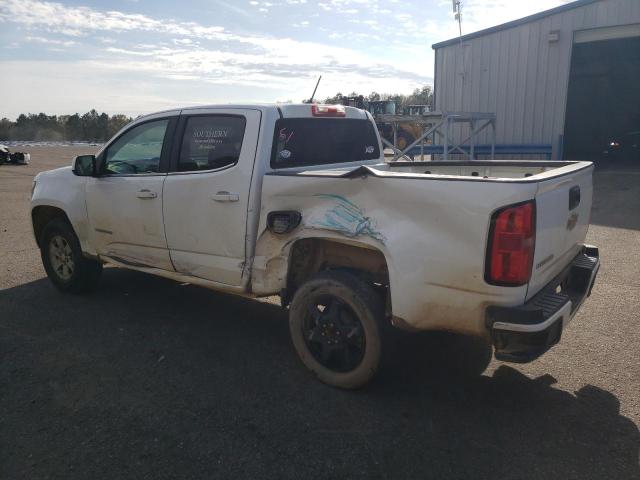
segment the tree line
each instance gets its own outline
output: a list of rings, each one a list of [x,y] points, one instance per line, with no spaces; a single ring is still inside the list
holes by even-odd
[[[389,100],[395,102],[397,111],[402,112],[404,108],[410,105],[430,105],[433,109],[433,91],[431,86],[429,85],[420,88],[416,88],[412,93],[408,95],[396,93],[394,94],[381,94],[375,91],[367,95],[362,95],[364,101],[385,101]],[[331,97],[327,97],[323,102],[327,104],[341,104],[344,97],[357,97],[361,95],[355,92],[345,95],[338,93]]]
[[[110,116],[105,113],[99,113],[93,109],[82,115],[76,113],[72,115],[47,115],[43,113],[35,114],[20,114],[15,122],[5,118],[0,119],[0,140],[56,141],[76,141],[105,142],[126,124],[130,122],[133,118],[120,114]]]
[[[15,122],[3,117],[0,121],[0,140],[55,141],[75,141],[104,142],[108,140],[125,125],[133,119],[123,114],[110,115],[92,110],[82,115],[76,113],[72,115],[48,115],[44,113],[32,114],[20,114]],[[407,105],[428,105],[433,106],[433,92],[430,85],[415,89],[410,95],[400,94],[382,94],[375,92],[362,96],[364,100],[369,101],[391,100],[395,101],[397,109],[400,113]],[[341,104],[344,97],[356,97],[361,95],[355,92],[348,95],[340,93],[325,99],[323,103],[332,104]]]

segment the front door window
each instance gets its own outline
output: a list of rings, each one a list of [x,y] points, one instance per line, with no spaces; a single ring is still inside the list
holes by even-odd
[[[125,175],[158,173],[160,169],[160,161],[165,134],[169,123],[168,118],[144,123],[129,130],[108,147],[105,158],[104,171],[107,174]]]

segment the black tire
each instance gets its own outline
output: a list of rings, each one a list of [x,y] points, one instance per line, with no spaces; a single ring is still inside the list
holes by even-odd
[[[363,386],[371,380],[379,369],[387,341],[383,301],[372,287],[354,275],[346,272],[323,272],[314,276],[299,287],[295,293],[290,307],[289,320],[290,331],[294,347],[305,366],[317,376],[319,380],[331,386],[348,389],[355,389]]]
[[[98,261],[84,257],[82,253],[79,241],[73,229],[68,222],[62,219],[57,218],[50,221],[44,228],[40,237],[41,257],[46,273],[56,288],[63,292],[80,293],[90,292],[97,287],[102,270],[102,264]]]

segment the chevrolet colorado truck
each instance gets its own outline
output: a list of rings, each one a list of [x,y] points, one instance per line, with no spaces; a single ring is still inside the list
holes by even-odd
[[[96,154],[76,157],[72,166],[42,173],[34,179],[31,207],[33,229],[48,277],[60,291],[85,292],[96,287],[104,263],[244,296],[259,297],[278,295],[288,311],[292,342],[303,363],[325,384],[354,389],[370,381],[388,354],[387,339],[394,328],[409,330],[443,330],[482,337],[494,346],[496,359],[515,362],[532,361],[558,342],[563,331],[590,292],[599,267],[598,248],[584,244],[590,218],[593,166],[590,162],[562,161],[385,162],[379,135],[370,113],[358,109],[332,105],[288,105],[212,106],[166,111],[139,118],[125,127]]]

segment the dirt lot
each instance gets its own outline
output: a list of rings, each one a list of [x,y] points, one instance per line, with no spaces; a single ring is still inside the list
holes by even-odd
[[[465,367],[488,353],[485,348],[468,340],[450,352],[443,351],[440,335],[409,337],[393,368],[363,392],[343,392],[320,385],[300,365],[289,342],[285,313],[272,303],[254,302],[117,268],[106,268],[99,292],[87,297],[61,295],[46,280],[30,229],[28,205],[32,176],[39,171],[69,164],[71,157],[88,149],[33,148],[31,166],[0,166],[0,479],[67,478],[328,478],[539,478],[612,479],[640,478],[640,169],[597,173],[595,206],[588,241],[601,247],[603,266],[593,294],[565,333],[562,343],[529,365],[510,365],[493,361],[482,377],[467,378]]]

